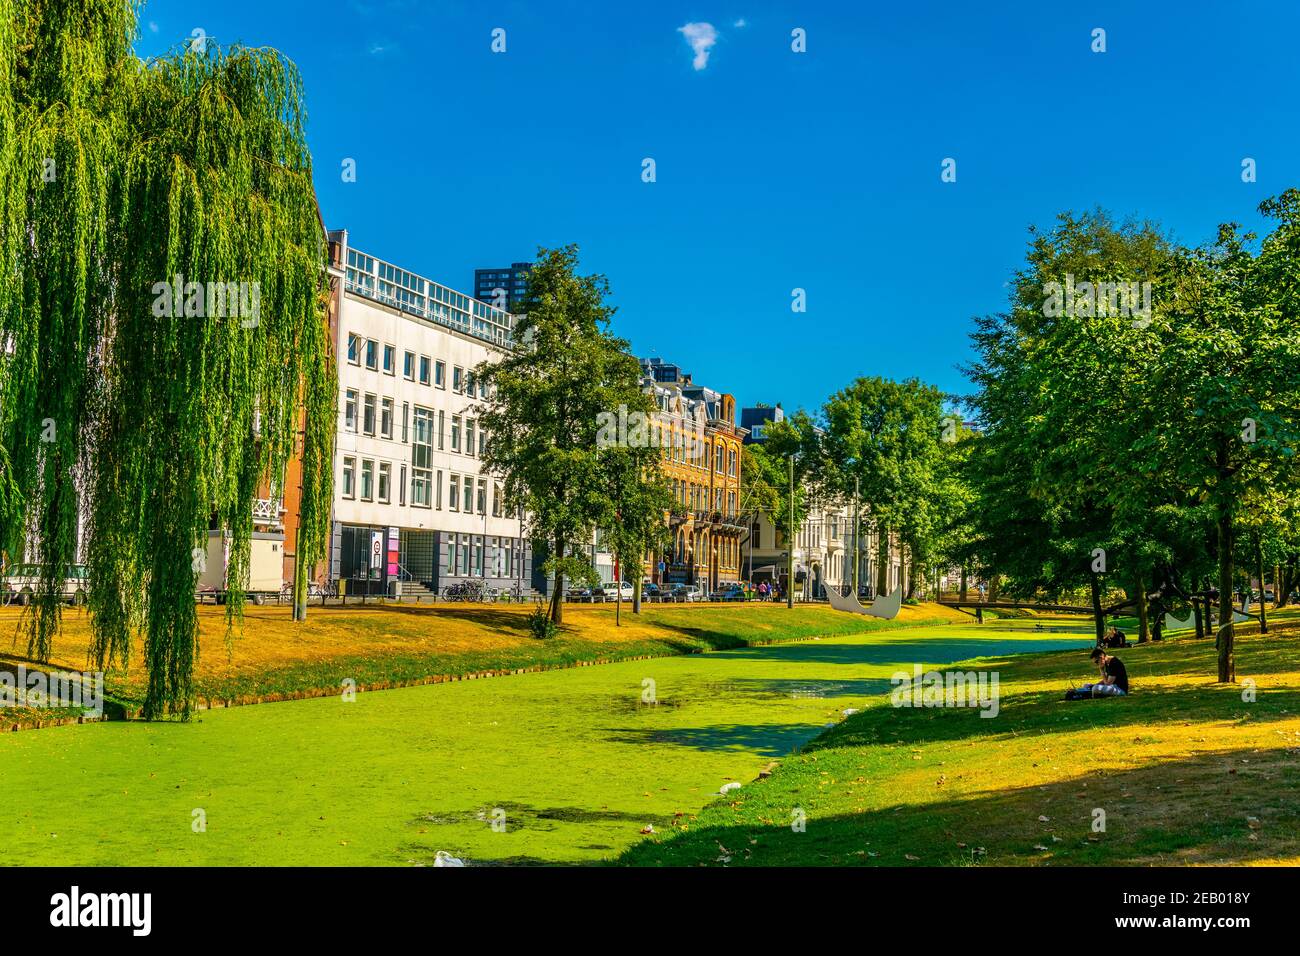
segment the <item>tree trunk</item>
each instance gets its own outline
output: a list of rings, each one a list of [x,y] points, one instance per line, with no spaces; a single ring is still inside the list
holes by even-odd
[[[1104,615],[1101,600],[1101,590],[1099,576],[1095,571],[1090,574],[1090,582],[1091,598],[1094,617],[1097,644],[1101,645],[1104,640]]]
[[[1256,568],[1260,589],[1259,604],[1260,634],[1268,634],[1267,605],[1265,598],[1265,569],[1263,556],[1261,535],[1257,532],[1254,537]]]
[[[1149,639],[1148,605],[1145,585],[1143,576],[1139,573],[1136,579],[1139,632],[1138,643],[1146,643]]]
[[[1203,639],[1207,634],[1209,614],[1208,599],[1204,599],[1193,597],[1191,601],[1195,625],[1195,635],[1197,639]]]
[[[890,556],[889,533],[888,528],[882,528],[878,535],[878,565],[876,587],[876,599],[885,596],[888,592],[888,568]]]
[[[967,568],[964,562],[961,567],[959,600],[963,602],[967,601],[968,591]]]
[[[915,597],[918,575],[918,565],[914,555],[909,550],[909,560],[910,570],[907,584],[906,597],[909,601]]]
[[[1219,625],[1216,635],[1216,647],[1218,651],[1218,681],[1222,683],[1235,683],[1233,612],[1235,608],[1233,596],[1232,524],[1228,503],[1220,503],[1217,521],[1217,544],[1219,564]]]
[[[307,569],[302,559],[303,555],[303,545],[304,529],[300,526],[297,531],[295,547],[296,551],[294,564],[293,599],[293,620],[301,622],[307,619]]]
[[[562,624],[564,579],[561,571],[557,568],[555,579],[555,589],[552,597],[551,616],[552,621],[558,626]],[[564,542],[558,538],[555,541],[557,560],[562,560],[564,556]]]
[[[638,580],[634,583],[634,587],[632,607],[632,614],[641,614],[642,588],[642,582],[639,575]]]
[[[1274,563],[1273,570],[1274,609],[1282,607],[1281,598],[1281,581],[1280,566]]]

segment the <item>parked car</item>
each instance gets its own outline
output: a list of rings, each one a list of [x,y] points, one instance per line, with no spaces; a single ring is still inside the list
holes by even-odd
[[[595,589],[593,593],[597,595],[597,599],[611,602],[620,598],[624,601],[632,601],[634,594],[633,584],[623,581],[621,585],[617,586],[612,583],[606,584],[599,588]]]
[[[654,583],[647,581],[642,583],[642,600],[650,602],[657,601],[661,601],[667,596],[667,592]]]
[[[709,600],[714,601],[742,601],[746,600],[746,593],[744,588],[738,584],[731,584],[718,589],[709,594]]]
[[[565,600],[572,602],[590,602],[594,600],[592,588],[584,587],[568,588],[565,593]]]
[[[30,604],[33,596],[39,589],[43,568],[36,564],[20,564],[9,567],[0,581],[0,592],[4,603]],[[86,601],[89,589],[88,570],[84,565],[73,565],[65,569],[63,591],[64,597],[73,605],[83,605]]]
[[[704,600],[704,594],[701,588],[695,585],[678,584],[672,589],[671,596],[674,601],[695,602]]]

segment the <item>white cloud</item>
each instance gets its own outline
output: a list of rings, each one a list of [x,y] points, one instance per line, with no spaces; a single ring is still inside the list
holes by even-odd
[[[711,24],[706,22],[691,22],[677,29],[684,36],[694,52],[693,66],[696,71],[704,70],[707,65],[711,49],[717,41],[717,32]]]
[[[148,28],[150,32],[156,34],[159,30],[158,24],[154,21],[148,21]]]
[[[743,17],[736,20],[733,25],[737,28],[743,28],[747,26],[747,21]]]

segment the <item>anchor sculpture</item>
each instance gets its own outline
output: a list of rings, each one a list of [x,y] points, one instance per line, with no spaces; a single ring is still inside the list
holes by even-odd
[[[895,618],[900,613],[903,596],[903,589],[900,585],[890,595],[876,600],[869,606],[863,606],[857,599],[856,595],[841,595],[836,586],[826,586],[825,591],[828,601],[834,609],[842,611],[889,619]]]
[[[1191,612],[1185,621],[1180,621],[1171,614],[1166,614],[1164,620],[1164,629],[1168,631],[1189,629],[1195,626],[1195,613]],[[1249,612],[1251,604],[1251,597],[1247,595],[1242,610],[1233,609],[1233,623],[1242,623],[1251,619]]]

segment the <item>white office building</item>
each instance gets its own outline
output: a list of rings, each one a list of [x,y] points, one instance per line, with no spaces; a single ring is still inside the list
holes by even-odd
[[[511,347],[514,317],[473,298],[350,247],[346,230],[330,233],[332,262],[338,274],[335,333],[339,367],[339,418],[336,443],[330,577],[345,581],[349,593],[393,594],[395,581],[407,596],[477,578],[494,587],[530,586],[531,550],[523,539],[520,516],[506,509],[499,480],[480,468],[487,437],[479,424],[480,406],[487,398],[486,387],[474,377],[475,366],[501,357]]]

